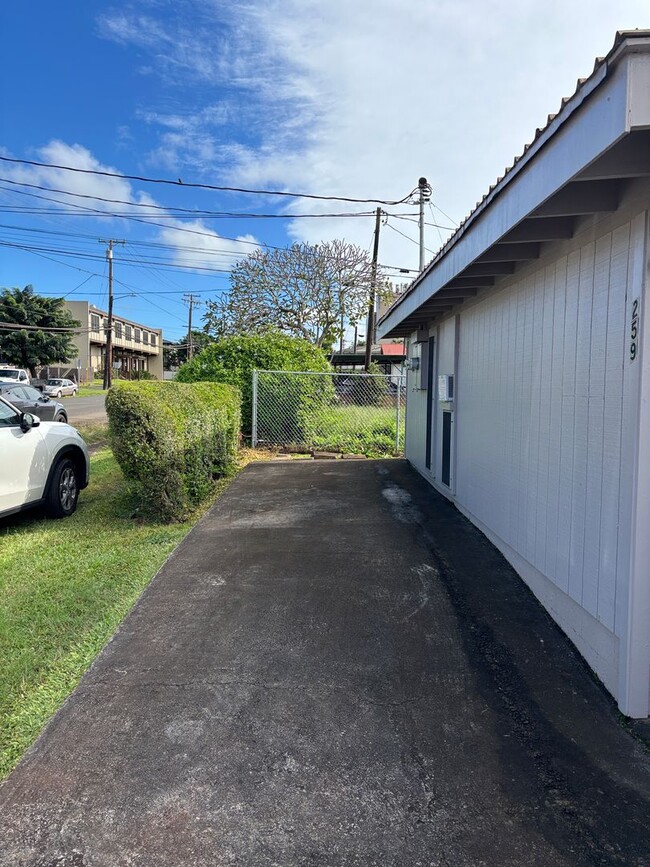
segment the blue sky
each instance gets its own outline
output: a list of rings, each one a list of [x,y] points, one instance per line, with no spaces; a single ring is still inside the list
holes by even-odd
[[[449,234],[444,228],[463,218],[575,84],[611,46],[616,29],[650,27],[648,0],[549,0],[545,2],[498,0],[159,0],[33,2],[1,4],[0,17],[5,69],[0,86],[0,156],[188,182],[365,198],[402,199],[424,174],[434,186],[433,206],[426,212],[428,257]],[[115,296],[117,313],[163,329],[172,340],[185,334],[184,291],[209,299],[227,287],[230,265],[257,245],[283,245],[295,240],[313,242],[339,237],[370,248],[373,217],[322,217],[330,213],[371,211],[373,206],[301,200],[174,187],[2,162],[0,168],[0,286],[34,285],[37,291],[106,304],[106,265],[100,237],[127,240],[115,253]],[[381,235],[380,262],[416,269],[418,256],[413,207],[393,208]],[[238,217],[215,217],[214,212],[236,213]]]

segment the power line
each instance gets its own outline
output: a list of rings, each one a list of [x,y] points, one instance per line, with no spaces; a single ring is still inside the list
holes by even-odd
[[[273,190],[245,188],[197,183],[166,179],[124,174],[96,169],[84,169],[77,167],[0,156],[0,161],[42,168],[48,168],[95,176],[110,177],[147,183],[225,192],[232,192],[261,195],[273,195],[281,197],[310,199],[328,201],[341,201],[355,203],[394,205],[402,204],[408,201],[413,192],[398,200],[385,200],[377,198],[361,198],[303,193]]]
[[[26,244],[21,244],[0,240],[0,246],[12,248],[34,253],[52,253],[62,256],[67,256],[84,260],[95,261],[101,261],[102,257],[89,252],[70,250],[60,248],[44,247]],[[231,270],[211,267],[205,265],[191,264],[184,266],[165,260],[141,260],[142,264],[166,268],[184,273],[191,272],[202,272],[222,275],[229,275]],[[137,267],[137,263],[126,259],[121,259],[123,264]]]
[[[399,219],[410,222],[413,222],[417,224],[419,220],[409,215],[395,214],[390,214],[391,218]],[[456,226],[445,226],[441,224],[434,222],[426,222],[425,220],[425,225],[430,226],[448,231],[455,231]]]
[[[433,206],[445,217],[452,223],[454,224],[454,228],[458,228],[459,223],[452,218],[441,209],[437,204],[433,203]]]
[[[80,193],[68,190],[0,177],[0,182],[16,186],[26,187],[32,189],[112,204],[119,204],[126,205],[132,208],[142,208],[166,212],[164,216],[175,217],[179,215],[195,218],[217,218],[240,219],[262,218],[291,220],[299,219],[358,217],[366,217],[373,216],[374,211],[327,213],[283,214],[271,213],[251,213],[243,211],[217,211],[166,206],[155,203],[145,203]],[[74,203],[62,203],[72,205]]]
[[[415,245],[419,246],[419,242],[412,238],[411,238],[404,233],[397,229],[388,222],[386,224],[388,228],[390,228],[397,233]],[[425,247],[425,249],[433,255],[435,255],[433,251]]]
[[[77,327],[43,327],[18,323],[4,322],[0,322],[0,329],[5,330],[20,330],[41,331],[49,333],[57,333],[61,332],[66,333],[71,332],[76,334],[79,333],[88,333],[93,329]]]
[[[127,239],[128,247],[140,247],[175,251],[179,250],[194,253],[203,254],[207,257],[220,256],[235,258],[242,258],[242,252],[225,248],[214,248],[203,246],[195,246],[180,244],[149,241],[142,241]],[[34,227],[19,226],[0,223],[0,229],[5,229],[18,235],[29,234],[47,235],[57,237],[71,238],[77,240],[86,240],[94,244],[98,236],[84,233],[59,231]],[[221,236],[216,236],[214,240],[221,240]]]
[[[443,246],[444,242],[440,228],[438,228],[438,231],[441,247]],[[434,216],[433,208],[431,202],[429,202],[429,208],[433,219],[435,220],[435,214]]]
[[[145,293],[141,293],[134,287],[115,277],[115,282],[121,285],[125,288],[132,290],[135,294],[135,296],[161,311],[167,315],[184,323],[185,320],[173,313],[169,311],[152,301],[148,298],[144,297]]]
[[[150,227],[153,226],[167,230],[172,229],[176,232],[181,232],[206,237],[233,241],[243,245],[253,246],[257,248],[262,247],[279,250],[284,248],[264,243],[242,239],[223,236],[212,232],[186,228],[182,226],[171,226],[148,219],[127,214],[122,214],[104,211],[73,203],[65,203],[53,198],[17,190],[8,190],[0,186],[0,190],[7,192],[46,200],[55,203],[68,205],[85,213],[81,214],[68,214],[68,216],[77,215],[81,216],[106,217],[128,219]],[[44,213],[48,214],[52,213],[52,209],[47,209]],[[64,213],[60,211],[53,212],[59,215]]]

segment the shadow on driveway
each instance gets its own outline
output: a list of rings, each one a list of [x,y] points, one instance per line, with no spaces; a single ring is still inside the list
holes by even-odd
[[[35,867],[212,865],[346,865],[472,867],[642,865],[650,864],[650,759],[642,746],[621,726],[614,706],[569,644],[500,555],[483,536],[402,461],[349,462],[254,464],[243,472],[167,562],[117,634],[0,792],[0,863]]]

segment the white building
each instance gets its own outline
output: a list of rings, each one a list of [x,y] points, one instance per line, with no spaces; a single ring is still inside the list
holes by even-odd
[[[406,456],[415,468],[479,527],[507,558],[574,643],[628,716],[643,718],[650,714],[650,300],[647,296],[650,265],[650,30],[619,33],[611,51],[594,69],[490,191],[413,284],[383,317],[378,328],[382,337],[408,336],[411,367],[408,377]]]
[[[113,323],[112,358],[116,374],[129,378],[143,371],[149,372],[159,380],[163,380],[163,341],[161,329],[155,329],[114,314]],[[78,367],[83,373],[81,378],[90,379],[104,368],[107,337],[106,333],[108,313],[85,301],[65,301],[65,306],[77,321],[81,321],[82,331],[73,337],[78,353]]]

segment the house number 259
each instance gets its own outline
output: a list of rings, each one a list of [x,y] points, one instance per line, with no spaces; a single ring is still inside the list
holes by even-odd
[[[636,359],[638,351],[639,321],[639,308],[640,304],[639,299],[635,299],[632,304],[632,313],[630,337],[630,360],[633,361]]]

